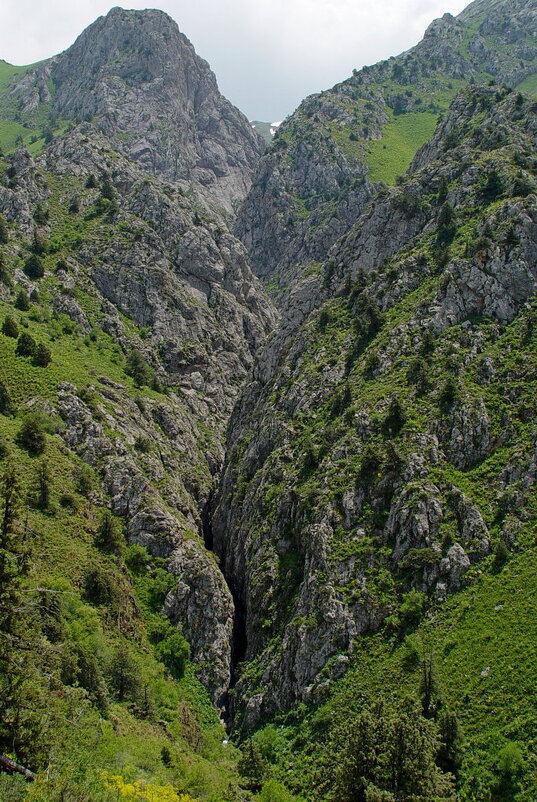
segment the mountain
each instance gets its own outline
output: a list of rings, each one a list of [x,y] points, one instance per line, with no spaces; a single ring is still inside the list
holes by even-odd
[[[487,1],[474,3],[457,18],[447,14],[431,24],[422,41],[408,52],[357,72],[330,90],[308,97],[278,130],[273,143],[259,165],[252,189],[241,209],[235,228],[247,248],[256,274],[283,288],[322,259],[328,249],[349,227],[383,182],[390,185],[408,168],[417,150],[432,136],[439,115],[445,112],[454,95],[469,83],[493,81],[513,87],[528,81],[528,89],[535,86],[535,4],[521,0],[492,3]]]
[[[193,190],[213,209],[231,212],[234,202],[243,197],[249,187],[253,170],[263,149],[263,142],[253,131],[246,118],[219,93],[215,77],[207,63],[196,54],[193,47],[170,17],[160,11],[136,12],[115,8],[90,26],[64,53],[16,75],[10,85],[3,106],[14,120],[30,129],[60,130],[66,124],[87,122],[115,148],[155,175],[179,184],[185,191]]]
[[[65,53],[28,68],[0,64],[0,646],[0,800],[14,802],[165,800],[172,802],[351,802],[508,802],[535,798],[535,617],[536,569],[535,448],[537,181],[535,102],[535,1],[478,0],[459,16],[437,19],[410,52],[357,72],[328,92],[306,99],[265,147],[245,117],[220,95],[213,74],[163,12],[114,10],[91,25]]]

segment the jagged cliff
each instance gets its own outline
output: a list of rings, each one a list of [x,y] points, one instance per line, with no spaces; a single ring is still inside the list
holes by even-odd
[[[535,467],[530,386],[523,388],[530,364],[521,356],[537,283],[534,151],[536,130],[532,104],[512,92],[479,88],[457,97],[430,143],[419,152],[408,175],[393,190],[381,192],[334,247],[317,275],[311,276],[286,301],[295,310],[283,333],[277,333],[260,357],[253,379],[234,414],[216,520],[216,544],[228,575],[235,578],[246,613],[247,669],[235,689],[237,724],[249,727],[278,708],[312,699],[346,668],[348,652],[364,633],[374,632],[393,618],[409,590],[422,592],[424,605],[436,603],[471,580],[473,570],[500,541],[513,548],[523,535]],[[517,513],[509,504],[503,520],[502,500],[514,492],[511,477],[517,463]],[[476,489],[486,473],[488,490],[481,499]],[[503,384],[506,369],[515,390],[511,394]],[[510,352],[519,366],[501,367]],[[500,450],[506,459],[493,468]]]
[[[533,554],[535,511],[535,310],[537,235],[536,105],[513,87],[532,89],[536,72],[535,3],[528,0],[478,0],[457,18],[447,15],[431,24],[421,44],[399,57],[363,69],[329,91],[307,99],[279,130],[267,152],[245,117],[219,94],[214,76],[167,14],[114,9],[87,29],[65,53],[28,69],[15,68],[0,96],[0,120],[16,126],[29,150],[12,147],[0,163],[0,357],[0,459],[26,477],[26,528],[39,543],[29,589],[77,597],[81,608],[38,604],[33,682],[19,694],[41,713],[47,693],[53,700],[46,724],[25,723],[4,701],[16,729],[12,749],[40,769],[52,764],[52,795],[79,793],[68,761],[61,765],[45,743],[57,720],[93,714],[90,732],[110,721],[118,740],[133,717],[143,724],[168,780],[197,795],[197,769],[182,740],[204,761],[209,753],[192,708],[163,697],[164,671],[180,673],[188,639],[196,672],[217,706],[226,705],[234,732],[243,737],[273,718],[293,731],[260,733],[263,761],[245,751],[243,786],[255,793],[271,772],[308,799],[339,799],[318,733],[346,722],[349,692],[363,703],[372,687],[397,697],[399,689],[377,679],[391,649],[401,651],[402,672],[416,668],[417,627],[423,643],[445,625],[445,663],[461,622],[439,612],[461,596],[461,620],[509,559]],[[526,693],[501,668],[498,706],[519,710]],[[144,689],[130,690],[123,672],[126,643],[146,669]],[[450,706],[467,716],[470,730],[495,711],[451,694]],[[243,801],[249,793],[222,782],[201,796]],[[20,435],[31,421],[42,434],[42,461]],[[482,798],[470,770],[461,772],[462,800]],[[529,739],[526,716],[504,726],[512,739]],[[99,517],[106,508],[122,523],[125,541],[114,540],[111,519]],[[453,800],[451,779],[439,779],[437,798]],[[501,771],[475,734],[487,771]],[[129,772],[127,759],[113,757],[106,769]],[[526,666],[519,633],[512,629],[517,661]],[[366,798],[410,802],[387,793]],[[296,737],[296,763],[286,740]],[[493,799],[507,799],[507,784]]]
[[[432,136],[438,115],[444,112],[454,96],[465,84],[494,81],[514,87],[536,71],[535,8],[532,2],[506,0],[498,3],[475,2],[457,18],[447,14],[432,23],[420,43],[404,54],[359,71],[332,89],[307,98],[282,125],[257,170],[254,183],[238,215],[236,231],[248,249],[254,271],[282,289],[324,259],[328,248],[346,231],[379,188],[379,182],[392,183],[398,174],[404,173],[417,149]]]
[[[219,95],[213,75],[172,21],[162,12],[127,12],[117,8],[88,28],[67,52],[38,66],[10,85],[8,99],[17,101],[20,115],[37,116],[48,108],[52,120],[70,120],[69,130],[49,143],[36,161],[24,150],[7,157],[0,195],[0,210],[8,226],[8,241],[3,250],[7,271],[0,291],[3,304],[12,304],[21,289],[38,294],[34,314],[71,320],[73,331],[87,337],[100,329],[128,360],[137,360],[150,378],[140,378],[138,385],[154,384],[158,393],[139,402],[132,390],[104,373],[86,377],[81,386],[71,381],[68,369],[48,401],[63,419],[62,437],[66,445],[100,473],[112,512],[125,517],[128,542],[141,544],[154,554],[168,559],[178,584],[165,603],[171,619],[182,624],[196,659],[207,666],[203,678],[217,703],[229,685],[234,608],[232,599],[217,563],[204,547],[202,516],[222,460],[225,426],[255,354],[276,320],[270,303],[250,270],[244,248],[228,230],[220,212],[245,193],[260,148],[247,120]],[[31,252],[41,254],[43,278],[29,277],[23,268]],[[23,404],[40,405],[45,401],[23,390]],[[15,379],[7,373],[6,381],[11,388]]]
[[[15,107],[16,120],[39,126],[45,106],[52,129],[66,121],[77,123],[88,120],[92,129],[107,139],[109,146],[123,153],[150,172],[178,184],[186,191],[192,191],[215,212],[232,212],[234,203],[243,198],[250,186],[252,174],[265,144],[252,129],[247,119],[219,93],[215,77],[207,63],[196,54],[191,44],[168,15],[158,10],[138,12],[114,8],[106,16],[98,19],[63,53],[28,70],[10,85],[5,101]]]

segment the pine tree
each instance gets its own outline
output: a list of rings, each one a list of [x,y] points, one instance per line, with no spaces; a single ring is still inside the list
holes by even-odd
[[[30,308],[30,304],[27,292],[21,288],[18,292],[14,304],[15,308],[21,311],[28,311]]]
[[[266,776],[268,767],[266,762],[261,753],[259,748],[254,739],[250,738],[243,747],[241,756],[238,763],[238,770],[244,780],[241,784],[250,791],[257,792],[261,789],[264,780]]]
[[[45,367],[49,365],[52,359],[52,356],[49,348],[42,343],[38,343],[36,347],[35,354],[33,360],[33,364],[40,367]]]
[[[6,336],[17,339],[19,335],[19,331],[18,326],[15,320],[11,315],[7,315],[4,320],[2,327],[2,333]]]
[[[39,463],[37,475],[37,483],[36,504],[37,508],[43,511],[46,511],[50,509],[50,505],[52,484],[52,479],[48,464],[44,459]]]
[[[123,554],[125,544],[123,536],[117,524],[116,520],[112,515],[110,511],[106,509],[103,513],[95,539],[96,546],[105,552],[119,556]]]
[[[37,344],[33,337],[26,332],[22,332],[18,338],[17,345],[15,352],[18,356],[24,356],[35,357],[37,349]]]

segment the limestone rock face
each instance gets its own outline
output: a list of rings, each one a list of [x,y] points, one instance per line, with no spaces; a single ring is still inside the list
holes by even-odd
[[[234,203],[245,196],[250,186],[253,171],[264,148],[264,143],[252,129],[247,119],[219,93],[215,77],[207,63],[196,54],[192,45],[166,13],[156,10],[139,12],[113,8],[106,16],[98,19],[63,53],[26,74],[12,90],[27,113],[50,101],[54,118],[79,123],[87,121],[112,144],[148,171],[170,181],[181,183],[185,189],[194,188],[201,199],[214,210],[232,212]]]
[[[395,187],[374,197],[312,275],[295,273],[281,300],[281,326],[267,343],[232,416],[225,464],[214,516],[215,546],[246,612],[247,660],[255,660],[256,674],[245,672],[236,686],[233,702],[237,728],[250,729],[264,716],[298,702],[316,700],[336,676],[341,657],[358,648],[362,634],[403,625],[413,599],[435,605],[474,579],[498,538],[491,509],[499,502],[498,517],[507,520],[500,533],[505,543],[515,544],[527,513],[534,449],[528,438],[520,448],[520,476],[507,478],[494,463],[502,449],[517,448],[517,425],[501,399],[506,391],[523,416],[532,414],[517,397],[525,383],[525,357],[516,358],[522,331],[532,331],[530,306],[537,290],[536,185],[531,158],[535,145],[535,123],[530,103],[515,94],[487,87],[471,90],[457,98],[431,141],[416,157],[412,171]],[[465,479],[490,463],[485,502],[481,480]],[[498,375],[503,359],[515,360],[505,379],[513,391],[506,390]],[[493,138],[501,129],[503,146]],[[448,20],[439,29],[459,22]]]
[[[515,86],[535,72],[537,56],[535,40],[526,33],[536,31],[535,7],[525,0],[507,0],[498,3],[474,3],[457,18],[447,14],[432,23],[420,44],[399,56],[355,72],[351,77],[327,91],[308,97],[282,125],[258,167],[252,187],[238,214],[236,232],[247,248],[255,273],[279,285],[283,297],[296,278],[312,271],[312,263],[323,261],[329,247],[350,228],[378,188],[378,179],[371,173],[370,145],[382,137],[386,124],[409,112],[431,120],[447,110],[446,98],[453,98],[464,83],[481,81],[484,73],[500,84]]]
[[[124,517],[127,538],[167,561],[178,582],[167,598],[165,608],[171,619],[181,625],[203,679],[216,703],[220,703],[230,684],[232,637],[235,610],[231,594],[215,559],[204,546],[202,517],[223,459],[225,428],[241,386],[253,365],[254,356],[275,324],[276,315],[258,280],[252,274],[243,248],[223,222],[204,212],[176,186],[148,173],[138,162],[110,148],[110,141],[85,122],[50,143],[36,163],[25,150],[14,154],[0,190],[0,210],[9,224],[16,221],[25,238],[9,238],[9,260],[24,260],[34,237],[51,240],[63,224],[64,217],[36,215],[37,204],[47,210],[52,198],[59,210],[76,204],[78,225],[86,225],[85,234],[55,270],[47,271],[51,314],[69,317],[74,328],[91,338],[100,328],[114,339],[122,361],[135,352],[150,371],[161,397],[136,399],[128,388],[104,375],[92,375],[88,389],[65,383],[58,388],[57,409],[63,421],[61,436],[66,446],[97,471],[112,512]],[[109,181],[110,207],[102,207],[101,184],[104,174]],[[15,278],[30,293],[36,285],[17,267]],[[14,290],[4,286],[4,300],[12,300]]]

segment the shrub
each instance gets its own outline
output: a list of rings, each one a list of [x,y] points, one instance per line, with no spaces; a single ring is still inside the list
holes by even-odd
[[[40,225],[44,225],[48,222],[49,214],[48,210],[44,209],[42,205],[38,203],[35,208],[33,215],[33,218],[36,224]]]
[[[42,343],[38,343],[36,349],[35,354],[33,360],[33,364],[37,366],[44,367],[48,366],[52,359],[51,353],[48,347]]]
[[[9,240],[9,234],[7,226],[4,217],[0,213],[0,244],[6,244]]]
[[[30,308],[30,302],[27,294],[25,290],[21,288],[18,292],[15,301],[14,305],[18,310],[23,311],[28,311]]]
[[[155,645],[155,652],[157,657],[168,669],[175,679],[181,679],[184,675],[186,661],[190,654],[190,646],[186,640],[180,632],[175,631]]]
[[[106,605],[112,614],[119,610],[121,603],[121,589],[118,584],[115,577],[111,571],[98,566],[90,571],[86,576],[84,582],[84,593],[86,600],[95,605]]]
[[[42,454],[45,450],[46,446],[46,429],[42,415],[34,412],[27,415],[22,424],[16,438],[17,444],[26,450],[33,456]]]
[[[30,255],[26,261],[23,269],[25,274],[31,279],[35,280],[43,277],[45,272],[43,263],[41,259],[36,253]]]
[[[9,415],[14,412],[14,408],[12,400],[8,389],[4,382],[0,378],[0,413],[4,415]]]
[[[24,331],[18,338],[15,353],[19,356],[24,356],[35,357],[37,350],[37,344],[33,337]]]
[[[396,396],[391,401],[385,418],[382,425],[382,431],[387,436],[396,436],[400,431],[404,425],[405,421],[405,416],[401,405]]]
[[[419,623],[424,611],[426,598],[424,594],[412,588],[408,593],[404,594],[402,601],[399,608],[399,614],[403,628],[413,628]]]
[[[454,238],[456,232],[455,213],[453,208],[450,203],[446,201],[442,207],[438,219],[436,241],[438,247],[445,247],[451,244]]]
[[[109,683],[118,701],[136,701],[140,693],[141,687],[141,680],[138,667],[131,655],[128,649],[125,645],[121,645],[114,654],[109,669]]]
[[[77,470],[75,474],[75,487],[78,493],[87,498],[94,489],[95,482],[94,481],[94,474],[90,467],[86,465],[82,465]]]
[[[491,203],[500,198],[504,194],[505,188],[504,181],[496,168],[492,168],[488,172],[484,181],[481,185],[479,194],[485,203]]]
[[[449,377],[445,382],[439,394],[439,405],[442,410],[446,412],[451,410],[460,396],[459,388],[453,378]]]
[[[7,315],[2,326],[2,330],[3,334],[7,336],[12,338],[17,339],[19,335],[19,331],[18,326],[15,320],[11,315]]]
[[[126,373],[133,378],[135,385],[140,386],[144,385],[151,386],[152,383],[155,377],[154,371],[150,366],[142,353],[138,349],[133,349],[128,355],[126,363]]]
[[[105,510],[102,515],[98,530],[96,534],[95,541],[96,546],[104,552],[118,556],[122,556],[125,544],[123,536],[116,520],[109,510]]]

